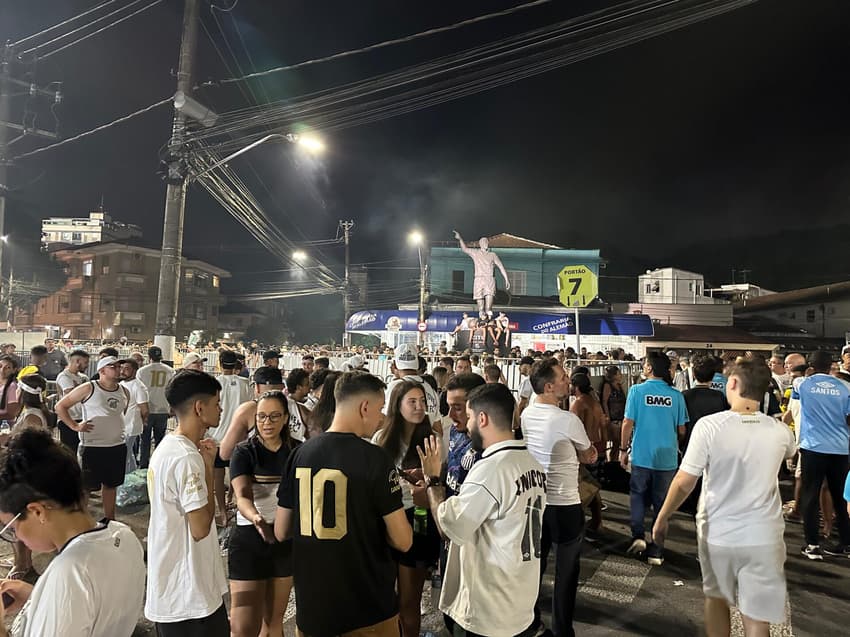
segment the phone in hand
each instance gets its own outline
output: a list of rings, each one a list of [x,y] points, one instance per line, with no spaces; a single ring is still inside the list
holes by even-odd
[[[9,593],[2,593],[2,597],[3,609],[7,608],[13,604],[15,600]]]

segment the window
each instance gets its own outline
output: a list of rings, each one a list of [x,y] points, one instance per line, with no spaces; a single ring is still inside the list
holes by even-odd
[[[220,280],[219,276],[215,275],[212,278],[212,284],[213,288],[217,288],[216,289],[220,287]]]
[[[651,294],[652,292],[652,287],[650,283],[646,283],[645,286],[645,293],[647,294]]]
[[[91,277],[93,273],[93,259],[88,259],[83,261],[82,266],[82,275],[87,277]]]
[[[110,266],[108,265],[102,265],[101,268],[101,274],[103,275],[107,275],[109,274]]]
[[[811,323],[815,322],[816,316],[816,311],[813,309],[806,311],[806,321],[810,323]]]
[[[527,294],[527,271],[518,271],[508,270],[508,279],[511,285],[511,294],[517,296],[522,296]]]
[[[194,274],[193,270],[190,269],[186,269],[184,273],[184,278],[187,283],[187,284],[191,284],[193,282]]]
[[[82,240],[82,234],[78,232],[73,232],[72,235],[72,241],[75,242],[81,242]]]
[[[690,292],[694,292],[694,288],[695,284],[692,280],[688,285],[688,291]]]
[[[452,285],[451,290],[453,293],[462,294],[464,290],[465,276],[465,272],[462,270],[452,270]]]
[[[80,298],[80,311],[83,313],[90,313],[92,310],[92,296],[84,296]]]
[[[195,318],[199,320],[206,320],[206,307],[200,303],[195,306]]]

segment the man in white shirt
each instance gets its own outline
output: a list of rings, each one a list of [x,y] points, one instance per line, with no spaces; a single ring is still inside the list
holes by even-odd
[[[525,356],[521,358],[519,367],[520,375],[518,394],[518,401],[515,413],[515,428],[519,428],[521,414],[530,404],[535,395],[529,377],[531,369],[535,361],[531,356]]]
[[[149,413],[149,397],[148,390],[142,382],[137,378],[138,364],[135,359],[130,358],[122,362],[121,371],[121,385],[127,390],[129,397],[129,403],[125,418],[126,427],[125,432],[127,450],[126,473],[130,473],[137,468],[137,464],[135,455],[139,437],[144,429]]]
[[[78,386],[87,383],[89,379],[84,373],[88,368],[90,360],[90,354],[83,350],[75,350],[69,354],[69,365],[55,378],[59,390],[60,398],[69,393]],[[58,427],[61,442],[76,454],[79,444],[79,436],[77,432],[64,422],[58,421]],[[82,417],[82,411],[80,405],[75,405],[69,410],[72,418],[79,421]]]
[[[177,428],[160,443],[152,457],[148,475],[150,510],[148,537],[148,581],[144,614],[149,620],[155,622],[158,637],[169,637],[202,635],[206,637],[229,637],[230,629],[223,598],[227,588],[217,536],[213,531],[215,501],[213,497],[213,467],[216,454],[215,441],[203,437],[207,430],[220,423],[220,383],[210,375],[196,370],[182,370],[168,383],[166,397],[177,418]]]
[[[540,584],[541,531],[543,512],[546,502],[546,477],[542,467],[528,452],[523,442],[513,440],[512,421],[515,401],[509,389],[503,384],[486,384],[471,391],[467,403],[468,425],[473,447],[483,453],[482,458],[472,466],[457,495],[447,498],[440,477],[442,466],[442,441],[434,435],[425,441],[424,450],[419,449],[432,515],[442,535],[451,540],[439,608],[455,622],[453,633],[456,637],[468,635],[486,635],[492,637],[512,637],[529,629],[534,619],[534,607]]]
[[[157,346],[153,346],[148,349],[149,364],[142,367],[138,372],[137,377],[149,390],[149,416],[142,433],[140,441],[139,460],[139,467],[148,468],[151,449],[151,438],[153,433],[154,445],[159,445],[165,436],[170,409],[165,398],[165,388],[167,384],[175,374],[175,370],[162,362],[163,354],[161,348]]]
[[[547,502],[544,514],[541,549],[541,576],[546,567],[548,555],[553,543],[556,547],[555,581],[552,601],[553,633],[558,637],[575,635],[572,624],[580,570],[580,557],[584,526],[584,518],[579,491],[579,464],[596,462],[597,452],[588,439],[584,426],[577,416],[560,408],[559,404],[569,393],[569,380],[564,369],[554,357],[536,362],[531,368],[530,381],[537,397],[534,403],[523,411],[521,418],[522,432],[530,453],[543,467],[547,475]],[[536,617],[539,621],[539,606],[535,606]]]
[[[699,477],[703,477],[702,495],[697,516],[698,553],[704,582],[706,631],[710,635],[730,634],[730,605],[737,605],[743,616],[744,630],[747,635],[769,635],[769,623],[782,623],[785,619],[786,596],[784,526],[777,476],[782,462],[796,452],[794,435],[786,426],[757,410],[772,377],[764,362],[747,360],[732,367],[725,391],[732,410],[704,416],[696,423],[687,450],[654,525],[653,537],[662,543],[668,531],[669,519],[694,488]]]

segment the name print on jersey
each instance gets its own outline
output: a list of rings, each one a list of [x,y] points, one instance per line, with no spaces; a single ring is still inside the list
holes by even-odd
[[[515,482],[517,488],[515,496],[518,496],[532,488],[539,487],[545,491],[546,479],[546,474],[540,471],[535,470],[531,470],[518,477]]]
[[[834,396],[841,396],[841,393],[831,382],[815,382],[815,386],[808,389],[809,393]]]
[[[656,406],[671,407],[672,405],[672,396],[650,395],[645,395],[645,404],[652,407]]]

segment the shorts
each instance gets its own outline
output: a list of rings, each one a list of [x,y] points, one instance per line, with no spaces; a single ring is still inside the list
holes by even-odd
[[[495,277],[491,276],[492,277],[474,277],[473,288],[473,299],[477,300],[479,299],[483,299],[488,296],[494,296],[496,291],[496,284]]]
[[[124,483],[127,454],[127,445],[123,443],[117,446],[107,447],[80,447],[80,457],[82,470],[83,484],[87,490],[98,490],[102,485],[113,489]]]
[[[206,617],[175,622],[155,624],[157,637],[231,637],[230,626],[225,606],[223,603],[214,613]]]
[[[229,579],[253,581],[290,577],[293,575],[292,560],[292,540],[270,544],[266,543],[253,525],[235,525],[230,535],[228,547],[228,559]]]
[[[440,555],[441,539],[435,522],[429,510],[427,518],[426,534],[413,533],[413,545],[407,552],[403,553],[393,550],[394,559],[401,565],[411,568],[427,568],[436,565]],[[405,512],[409,523],[413,526],[414,508],[409,508]]]
[[[217,449],[215,458],[214,463],[214,468],[229,468],[230,460],[225,460],[221,457],[218,449]]]
[[[728,604],[737,606],[743,615],[754,620],[775,623],[784,623],[787,593],[784,565],[786,558],[786,547],[783,541],[768,545],[730,547],[711,545],[699,538],[698,551],[703,578],[703,589],[706,596],[724,599]]]

